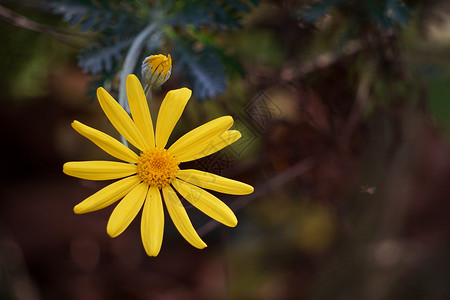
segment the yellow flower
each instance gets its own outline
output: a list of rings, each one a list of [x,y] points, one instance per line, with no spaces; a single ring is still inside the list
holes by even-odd
[[[167,148],[166,144],[191,95],[191,91],[186,88],[169,91],[162,102],[157,119],[155,132],[144,92],[140,83],[135,75],[127,75],[126,88],[132,119],[125,111],[102,87],[97,90],[98,100],[104,112],[118,132],[140,151],[139,155],[109,135],[76,121],[71,126],[79,133],[89,139],[107,153],[125,162],[109,161],[95,161],[69,162],[64,164],[63,171],[67,175],[90,180],[103,180],[120,179],[95,193],[74,207],[74,212],[78,214],[95,211],[106,207],[121,199],[111,214],[107,226],[107,232],[112,238],[120,235],[129,225],[143,207],[141,222],[141,236],[144,247],[149,256],[157,256],[161,248],[164,226],[163,199],[171,219],[180,233],[190,244],[200,249],[207,246],[195,230],[175,190],[192,205],[210,217],[232,228],[237,225],[237,218],[229,207],[216,197],[204,189],[235,195],[242,195],[252,193],[254,188],[247,184],[209,173],[193,169],[179,170],[179,164],[201,158],[216,152],[239,139],[242,135],[236,130],[229,130],[233,123],[232,117],[228,116],[220,117],[194,129],[184,135]]]
[[[163,84],[163,83],[167,81],[171,74],[172,66],[172,61],[169,53],[167,57],[161,54],[152,55],[145,58],[142,64],[142,77],[144,83],[150,86],[159,86]]]

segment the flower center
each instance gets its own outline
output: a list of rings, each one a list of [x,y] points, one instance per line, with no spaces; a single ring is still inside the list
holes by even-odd
[[[174,157],[169,154],[166,149],[158,148],[153,148],[153,149],[145,151],[141,153],[137,165],[137,172],[140,179],[151,186],[154,186],[160,188],[167,186],[174,180],[177,173],[179,169],[178,167],[179,163],[175,161]]]
[[[164,76],[171,70],[171,67],[172,63],[170,54],[168,54],[167,58],[166,56],[161,54],[156,54],[158,55],[153,55],[147,58],[145,61],[150,68],[151,66],[151,72],[152,76],[156,71]]]

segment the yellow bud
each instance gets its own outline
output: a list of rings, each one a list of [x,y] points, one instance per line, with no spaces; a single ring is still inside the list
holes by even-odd
[[[144,83],[150,86],[159,86],[163,84],[170,77],[172,68],[172,62],[170,54],[166,56],[161,54],[152,55],[145,58],[142,64],[142,76]]]

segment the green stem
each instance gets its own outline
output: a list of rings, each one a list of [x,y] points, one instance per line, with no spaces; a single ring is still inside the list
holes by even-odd
[[[153,22],[144,28],[136,37],[131,45],[125,58],[123,68],[120,76],[119,95],[119,104],[127,111],[129,111],[126,95],[126,79],[129,74],[133,73],[137,63],[137,59],[147,37],[157,28],[158,24],[157,22]],[[129,146],[126,140],[122,135],[121,140],[124,145]]]
[[[150,103],[152,96],[151,92],[152,88],[152,86],[150,85],[146,85],[145,90],[144,88],[144,92],[146,96],[147,102]]]

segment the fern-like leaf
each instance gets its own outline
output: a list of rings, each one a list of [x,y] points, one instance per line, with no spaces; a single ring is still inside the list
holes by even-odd
[[[132,38],[116,43],[112,43],[106,46],[102,46],[98,44],[95,44],[83,50],[78,59],[78,63],[81,68],[86,72],[93,74],[98,74],[103,72],[107,72],[111,71],[114,63],[114,61],[120,61],[123,57],[123,53],[125,49],[129,47],[132,42]]]
[[[176,3],[171,13],[171,22],[180,25],[184,25],[191,24],[195,26],[205,25],[215,30],[231,30],[239,28],[239,22],[240,18],[244,13],[248,13],[257,2],[253,1],[239,0],[220,0],[216,1],[202,0],[194,0],[192,1],[185,1]]]
[[[197,28],[203,25],[209,26],[208,25],[212,24],[213,20],[211,16],[208,11],[203,8],[199,7],[194,7],[173,15],[164,21],[171,26],[181,26],[192,25]]]
[[[392,24],[396,24],[396,23],[401,26],[405,26],[409,20],[410,18],[411,13],[411,9],[400,1],[398,0],[387,0],[385,12],[387,17],[390,19]]]
[[[341,2],[338,0],[325,0],[323,1],[315,2],[305,9],[300,11],[299,13],[299,17],[301,18],[303,22],[309,23],[313,23],[317,21],[326,15],[332,7],[337,5]]]
[[[122,22],[125,17],[124,14],[112,9],[108,5],[110,1],[105,1],[102,6],[96,5],[91,0],[80,0],[70,1],[64,0],[66,1],[49,1],[49,4],[53,13],[62,15],[64,21],[68,22],[72,26],[80,25],[81,31],[93,30],[98,31],[115,25]]]
[[[183,45],[182,43],[177,42],[173,55],[177,63],[175,71],[184,70],[186,76],[188,81],[192,82],[195,95],[200,100],[213,97],[224,92],[226,87],[226,77],[223,66],[213,48],[206,48],[199,52],[195,52],[191,50],[191,47]]]

